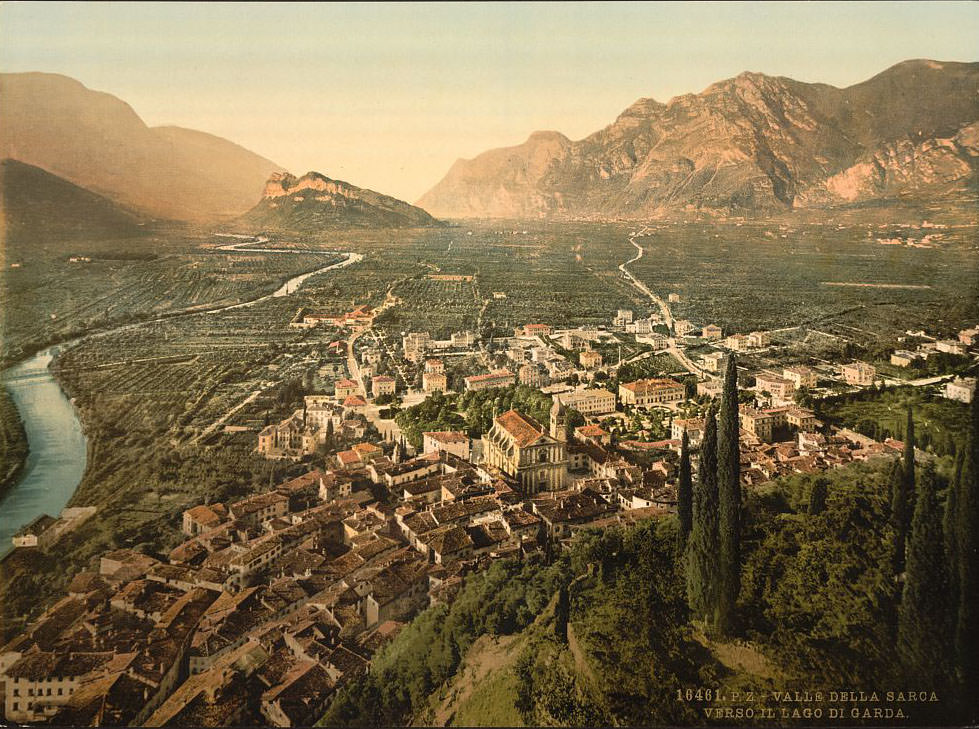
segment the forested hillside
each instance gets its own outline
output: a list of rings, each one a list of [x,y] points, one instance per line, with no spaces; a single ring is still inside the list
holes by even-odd
[[[376,660],[371,674],[340,693],[323,720],[324,725],[360,726],[417,723],[576,725],[615,724],[688,724],[705,722],[705,710],[728,706],[766,716],[763,712],[802,709],[801,705],[779,703],[775,691],[879,691],[879,702],[848,705],[861,711],[886,706],[916,723],[949,722],[952,703],[941,685],[928,685],[909,671],[908,657],[896,648],[901,585],[892,560],[896,536],[890,505],[895,463],[855,464],[828,474],[799,476],[778,481],[747,496],[744,515],[742,588],[737,606],[737,636],[707,636],[703,622],[691,618],[687,605],[683,560],[677,554],[677,523],[674,517],[577,535],[571,549],[539,561],[497,563],[488,571],[470,576],[451,607],[440,605],[423,612]],[[938,702],[886,701],[881,687],[938,690]],[[950,476],[940,469],[935,478],[941,494]],[[719,690],[728,703],[712,700],[707,689]],[[733,723],[745,723],[744,714],[728,718]]]

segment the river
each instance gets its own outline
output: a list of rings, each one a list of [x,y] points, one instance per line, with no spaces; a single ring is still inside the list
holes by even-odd
[[[15,532],[41,514],[58,515],[72,497],[85,471],[87,460],[87,442],[75,408],[49,370],[49,365],[60,350],[92,337],[99,337],[181,316],[204,315],[252,306],[267,300],[293,294],[310,277],[357,263],[364,257],[356,253],[343,253],[347,257],[342,261],[294,276],[272,293],[247,301],[206,310],[194,309],[147,321],[125,325],[55,345],[2,372],[2,383],[9,391],[23,422],[30,450],[25,467],[17,482],[0,501],[0,557],[12,549],[11,538]],[[222,250],[274,253],[310,253],[304,250],[244,248],[266,242],[263,238],[248,237],[244,242],[221,247]]]
[[[5,554],[11,547],[11,538],[16,531],[42,513],[57,516],[70,499],[81,479],[86,465],[86,439],[74,408],[48,369],[54,353],[52,347],[4,372],[4,384],[10,393],[24,424],[30,451],[25,467],[19,479],[0,503],[0,554]]]

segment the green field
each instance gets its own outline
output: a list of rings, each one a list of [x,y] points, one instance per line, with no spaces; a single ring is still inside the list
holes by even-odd
[[[1,354],[5,362],[14,362],[51,343],[65,341],[86,332],[195,307],[231,304],[270,293],[292,276],[336,261],[336,257],[319,251],[286,255],[217,251],[216,246],[226,244],[229,239],[172,229],[150,237],[107,242],[83,241],[12,245],[5,252],[5,266],[0,287]],[[90,258],[89,262],[69,262],[70,257]]]
[[[629,268],[657,293],[679,292],[682,302],[673,305],[673,315],[702,324],[713,322],[730,331],[747,332],[756,329],[772,329],[803,324],[860,341],[873,341],[880,336],[920,328],[950,334],[979,317],[979,255],[962,244],[929,249],[879,245],[873,240],[881,234],[876,227],[868,240],[868,227],[800,226],[782,232],[775,226],[661,226],[639,240],[648,253]]]

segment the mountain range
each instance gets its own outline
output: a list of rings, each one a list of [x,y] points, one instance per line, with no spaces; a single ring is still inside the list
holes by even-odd
[[[218,136],[174,126],[148,127],[127,103],[109,94],[90,90],[72,78],[48,73],[0,74],[0,158],[4,159],[3,207],[9,233],[50,232],[99,235],[131,230],[137,218],[197,222],[240,222],[266,230],[312,231],[320,228],[428,226],[437,223],[431,216],[405,202],[312,172],[298,179],[273,162]],[[58,215],[58,201],[65,204],[64,220],[55,223],[37,211]]]
[[[606,127],[576,142],[556,131],[533,132],[523,145],[488,151],[470,160],[458,160],[443,179],[417,202],[417,206],[313,172],[298,179],[271,161],[220,137],[174,126],[148,127],[126,102],[61,75],[42,73],[0,74],[0,156],[34,167],[35,171],[5,166],[5,196],[14,182],[36,187],[4,202],[9,220],[40,220],[16,206],[32,200],[71,199],[76,212],[90,205],[97,220],[113,219],[110,230],[124,230],[126,217],[212,223],[232,221],[271,230],[313,231],[320,228],[428,226],[437,223],[427,211],[440,217],[652,218],[677,214],[772,214],[796,209],[886,204],[903,199],[949,201],[961,195],[976,196],[979,164],[979,64],[917,60],[900,63],[864,82],[845,88],[747,72],[666,102],[640,98]],[[90,198],[64,185],[69,184],[96,195]],[[84,215],[70,225],[84,225]]]
[[[239,215],[255,204],[269,175],[282,167],[221,137],[178,127],[148,127],[129,105],[112,95],[90,90],[74,79],[50,73],[0,73],[0,158],[11,158],[40,168],[123,205],[158,218],[185,220],[208,220]]]
[[[439,217],[655,217],[679,212],[760,213],[885,201],[909,194],[924,198],[975,191],[979,158],[979,63],[947,63],[916,59],[900,63],[862,83],[845,88],[747,72],[712,85],[700,93],[678,96],[665,103],[643,97],[622,112],[612,124],[576,142],[555,131],[535,132],[520,146],[487,151],[471,160],[458,160],[439,183],[416,202]]]

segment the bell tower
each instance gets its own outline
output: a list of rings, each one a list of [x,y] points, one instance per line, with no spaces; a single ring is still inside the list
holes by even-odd
[[[550,436],[556,440],[563,443],[567,441],[567,412],[565,407],[557,395],[553,397],[553,404],[550,413]]]

